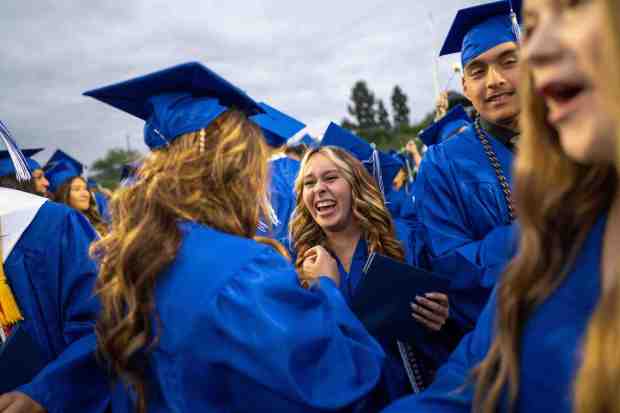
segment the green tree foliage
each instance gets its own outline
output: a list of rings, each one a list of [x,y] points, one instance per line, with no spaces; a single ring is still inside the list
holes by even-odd
[[[120,179],[123,165],[134,161],[140,158],[141,154],[137,151],[133,150],[115,149],[110,149],[104,157],[95,161],[90,169],[90,177],[96,180],[98,184],[106,188],[113,190],[118,186]]]
[[[393,128],[390,122],[390,117],[384,104],[380,98],[377,105],[377,126],[385,130],[389,131]]]
[[[348,112],[354,119],[359,129],[369,129],[377,126],[376,118],[375,99],[374,94],[369,89],[365,81],[359,80],[353,87],[350,98],[352,104],[348,106]]]
[[[407,97],[402,90],[397,84],[393,90],[391,98],[392,107],[393,115],[393,123],[395,129],[401,129],[409,127],[410,121],[409,117],[410,111],[407,101]]]
[[[381,150],[400,149],[404,147],[409,140],[414,140],[420,148],[422,144],[416,136],[433,121],[434,111],[431,111],[420,121],[411,125],[409,117],[410,111],[407,101],[407,97],[399,86],[394,87],[391,98],[393,123],[390,122],[390,114],[381,99],[376,99],[374,94],[369,88],[365,81],[360,80],[353,86],[350,97],[351,102],[348,106],[348,111],[354,120],[343,118],[341,126],[352,131],[361,137],[374,144]]]

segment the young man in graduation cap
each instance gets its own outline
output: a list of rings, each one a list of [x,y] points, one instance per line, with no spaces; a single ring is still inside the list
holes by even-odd
[[[39,195],[46,196],[49,186],[50,185],[40,164],[34,159],[31,157],[44,150],[41,148],[37,148],[35,149],[26,149],[22,151],[26,161],[27,166],[30,171],[32,179],[28,181],[28,185],[34,185],[34,191]],[[0,186],[7,187],[12,187],[19,190],[16,186],[20,186],[15,177],[15,172],[9,151],[5,150],[0,151]]]
[[[0,121],[0,139],[7,147],[7,156],[0,160],[0,174],[18,184],[11,187],[0,184],[0,274],[0,412],[24,413],[43,412],[103,412],[107,408],[109,394],[106,375],[98,366],[94,353],[96,341],[93,329],[100,306],[93,294],[97,271],[96,264],[88,257],[88,246],[96,238],[93,229],[82,215],[63,205],[57,204],[36,195],[30,172],[33,166],[18,149],[4,125]]]
[[[477,113],[473,123],[445,142],[430,147],[421,164],[414,191],[416,212],[420,223],[419,237],[424,245],[424,257],[432,271],[448,276],[452,279],[451,316],[463,332],[472,329],[496,282],[513,251],[513,212],[510,188],[514,144],[519,132],[518,120],[520,109],[517,93],[519,52],[517,16],[512,10],[519,11],[521,2],[504,0],[459,10],[440,54],[461,53],[464,95],[472,102]]]

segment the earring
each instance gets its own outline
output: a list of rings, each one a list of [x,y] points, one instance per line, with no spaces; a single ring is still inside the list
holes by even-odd
[[[199,141],[199,151],[201,154],[204,153],[206,145],[206,134],[204,129],[202,129],[200,130]]]

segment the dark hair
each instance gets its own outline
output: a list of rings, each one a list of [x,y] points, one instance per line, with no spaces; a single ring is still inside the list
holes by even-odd
[[[25,181],[21,182],[17,180],[15,176],[11,174],[11,175],[0,176],[0,187],[18,190],[29,193],[37,195],[35,183],[32,179]]]

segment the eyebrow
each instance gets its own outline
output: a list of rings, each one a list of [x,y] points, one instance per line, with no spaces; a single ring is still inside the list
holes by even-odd
[[[326,171],[325,171],[320,175],[323,176],[330,173],[336,173],[339,171],[336,169],[330,169]],[[315,176],[310,172],[304,176],[304,179],[308,177],[310,177]]]
[[[488,66],[489,64],[488,62],[481,60],[474,59],[466,66],[465,71],[466,71],[480,67]],[[509,56],[516,55],[518,50],[517,48],[513,48],[513,49],[506,50],[496,57],[493,61],[498,61],[503,59]]]

